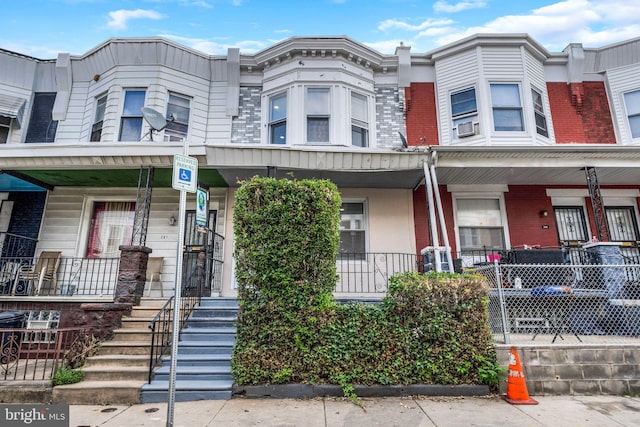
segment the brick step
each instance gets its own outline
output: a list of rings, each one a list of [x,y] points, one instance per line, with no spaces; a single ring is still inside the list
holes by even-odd
[[[115,404],[130,405],[140,403],[140,389],[145,382],[139,381],[83,381],[75,384],[57,386],[53,388],[52,397],[53,403],[61,404],[61,403],[73,405],[111,405]]]
[[[115,355],[98,355],[87,358],[84,366],[87,367],[101,366],[128,367],[144,367],[148,369],[149,361],[149,355],[125,355],[117,354]]]

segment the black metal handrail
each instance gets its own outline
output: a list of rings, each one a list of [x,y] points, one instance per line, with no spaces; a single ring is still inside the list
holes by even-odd
[[[154,369],[158,366],[163,356],[166,355],[171,346],[173,338],[173,325],[175,301],[175,296],[170,297],[159,311],[149,323],[149,329],[151,329],[151,344],[148,377],[148,383],[152,381]],[[195,306],[199,305],[202,297],[202,288],[196,288],[183,286],[182,294],[180,300],[180,315],[179,330],[181,331],[192,313]]]

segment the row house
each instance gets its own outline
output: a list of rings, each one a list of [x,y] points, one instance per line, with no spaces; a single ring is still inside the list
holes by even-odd
[[[116,284],[112,273],[124,247],[144,247],[147,255],[162,261],[144,295],[165,296],[174,292],[178,248],[188,254],[206,253],[206,268],[194,257],[186,257],[182,280],[194,280],[212,295],[234,296],[233,235],[234,192],[243,180],[256,176],[330,179],[337,185],[343,198],[337,292],[349,295],[384,293],[390,273],[422,268],[422,254],[435,253],[436,269],[442,260],[470,266],[486,259],[478,253],[525,246],[546,247],[571,246],[594,238],[622,243],[628,256],[637,256],[640,161],[640,39],[592,50],[573,43],[561,52],[550,52],[526,34],[480,34],[422,54],[400,45],[393,55],[382,54],[346,37],[293,37],[249,56],[232,47],[223,56],[211,56],[161,38],[115,38],[78,57],[63,53],[48,61],[0,49],[0,232],[2,236],[1,309],[42,300],[98,301],[112,299]],[[195,228],[196,195],[188,194],[183,242],[178,242],[179,192],[172,188],[174,155],[185,153],[198,160],[198,182],[208,190],[209,231],[203,234]],[[36,264],[46,256],[56,260],[48,270]]]

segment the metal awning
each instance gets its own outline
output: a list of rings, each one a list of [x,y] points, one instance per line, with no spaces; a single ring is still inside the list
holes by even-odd
[[[0,116],[7,117],[15,120],[17,126],[21,127],[22,122],[23,118],[26,101],[25,99],[5,94],[0,94]]]

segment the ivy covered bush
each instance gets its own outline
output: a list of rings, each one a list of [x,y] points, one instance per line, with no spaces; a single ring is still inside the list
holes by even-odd
[[[337,280],[336,268],[341,200],[337,188],[330,181],[253,178],[237,189],[234,216],[236,274],[240,307],[232,366],[236,384],[332,383],[341,385],[346,390],[353,384],[497,384],[499,371],[487,321],[488,288],[482,277],[468,275],[408,273],[391,278],[388,295],[379,305],[339,304],[332,298]]]

